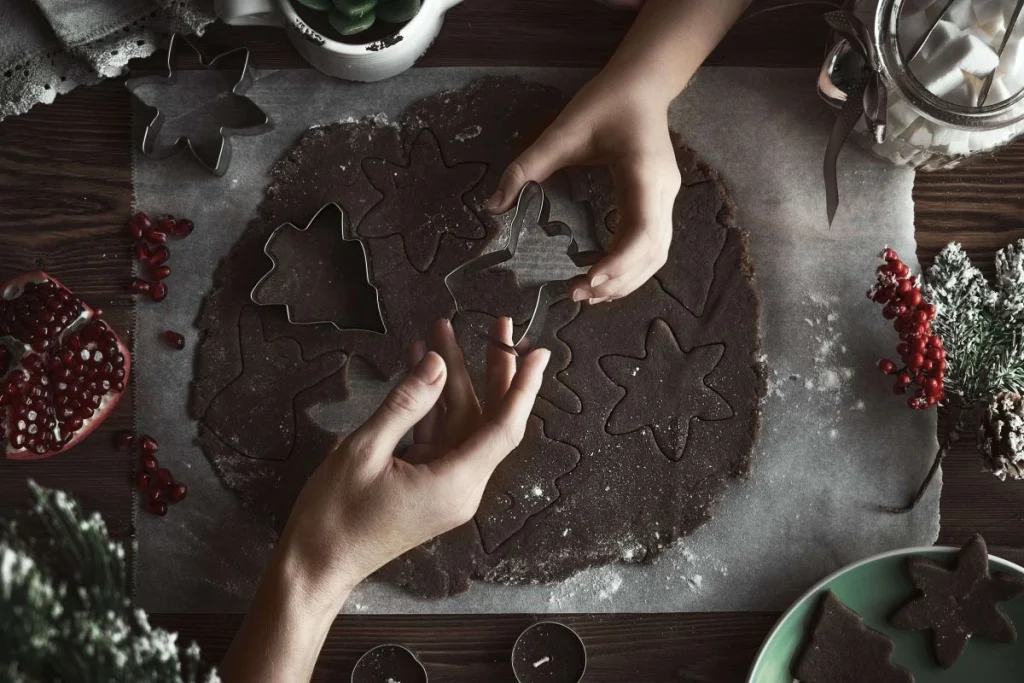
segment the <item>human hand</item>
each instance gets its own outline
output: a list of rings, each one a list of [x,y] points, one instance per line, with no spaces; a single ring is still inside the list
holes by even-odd
[[[632,72],[607,67],[579,92],[541,136],[507,168],[495,193],[485,207],[496,214],[509,210],[527,181],[541,182],[565,166],[606,164],[611,167],[619,217],[618,224],[608,255],[592,267],[586,278],[573,286],[572,297],[574,301],[588,300],[591,305],[620,298],[635,291],[665,264],[672,235],[672,211],[681,181],[669,133],[667,110],[672,93],[668,95]]]
[[[409,373],[365,424],[350,434],[313,474],[294,507],[279,546],[292,565],[300,567],[311,598],[336,612],[354,585],[396,557],[430,539],[469,521],[477,510],[486,484],[495,468],[520,443],[551,353],[541,348],[525,357],[517,370],[515,357],[493,346],[488,349],[485,393],[481,407],[450,322],[442,319],[431,329],[428,346],[419,341],[409,353]],[[491,330],[494,337],[511,345],[512,327],[509,318],[500,318]],[[414,444],[400,457],[395,455],[401,439],[411,430]]]

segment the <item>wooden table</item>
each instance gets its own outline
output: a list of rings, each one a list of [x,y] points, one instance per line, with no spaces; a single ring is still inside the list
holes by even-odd
[[[131,277],[130,240],[124,225],[132,207],[130,97],[119,82],[111,81],[58,98],[56,103],[0,123],[0,280],[29,269],[45,268],[106,314],[121,329],[130,329],[133,301],[127,285]],[[600,683],[691,681],[704,683],[742,681],[757,649],[778,615],[771,613],[710,613],[697,614],[570,616],[563,619],[581,631],[591,656],[586,681]],[[472,0],[451,11],[442,33],[421,65],[537,65],[598,66],[609,56],[630,22],[630,15],[609,11],[585,0]],[[421,653],[434,682],[501,683],[513,680],[508,660],[514,637],[533,620],[528,615],[416,617],[347,616],[338,620],[325,645],[314,680],[344,681],[360,653],[381,642],[403,642]],[[919,256],[925,265],[950,239],[962,242],[978,264],[991,275],[994,251],[1024,234],[1019,218],[1024,210],[1024,141],[956,172],[919,175],[915,188]],[[0,514],[6,515],[27,501],[26,478],[70,491],[106,518],[114,537],[127,540],[133,533],[130,474],[133,459],[112,449],[112,434],[133,424],[131,390],[114,415],[92,438],[67,455],[36,463],[0,462]],[[940,543],[960,544],[972,533],[981,532],[997,554],[1024,564],[1024,484],[1002,483],[984,471],[968,438],[945,462]],[[818,67],[827,37],[818,9],[782,8],[741,21],[712,57],[710,64]],[[251,46],[257,66],[268,68],[305,68],[281,32],[273,29],[234,29],[218,26],[208,31],[212,43]],[[238,616],[164,614],[154,616],[155,623],[180,631],[185,641],[196,638],[212,663],[222,656],[240,620]],[[767,0],[753,4],[752,14],[785,0]]]

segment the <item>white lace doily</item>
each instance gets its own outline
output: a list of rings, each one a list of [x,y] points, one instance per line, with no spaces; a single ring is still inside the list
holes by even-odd
[[[0,119],[25,112],[39,103],[52,104],[56,95],[66,93],[79,86],[122,74],[129,59],[148,56],[159,48],[162,36],[174,32],[202,34],[206,26],[215,19],[212,0],[1,0],[0,5]]]

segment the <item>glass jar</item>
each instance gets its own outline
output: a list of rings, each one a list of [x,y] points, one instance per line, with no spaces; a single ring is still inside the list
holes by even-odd
[[[1024,0],[857,0],[853,9],[872,39],[878,70],[887,92],[886,133],[883,141],[876,142],[862,119],[850,137],[895,165],[928,170],[951,168],[971,156],[1004,146],[1024,131],[1024,14],[1019,10]],[[846,39],[838,39],[827,53],[818,82],[818,91],[832,106],[841,107],[856,80],[862,77],[865,59]]]

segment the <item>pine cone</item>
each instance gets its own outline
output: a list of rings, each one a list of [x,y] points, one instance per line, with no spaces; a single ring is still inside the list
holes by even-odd
[[[1024,479],[1024,397],[1014,393],[1006,392],[993,397],[987,405],[978,433],[978,447],[986,460],[986,464],[993,473],[1002,480],[1010,479]]]

